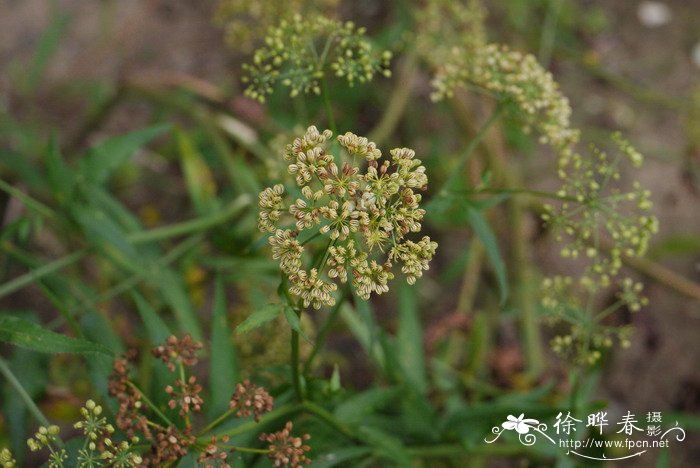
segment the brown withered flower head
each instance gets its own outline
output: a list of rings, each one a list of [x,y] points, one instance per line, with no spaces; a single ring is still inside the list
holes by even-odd
[[[238,383],[229,404],[230,409],[238,409],[236,416],[241,417],[247,417],[253,414],[256,421],[260,420],[261,415],[272,410],[274,401],[272,396],[262,387],[258,387],[247,379],[242,383]]]
[[[272,461],[274,466],[279,467],[283,466],[288,467],[298,467],[312,462],[307,456],[307,452],[311,449],[304,442],[310,439],[310,434],[305,434],[300,437],[294,437],[290,435],[293,425],[292,421],[288,421],[282,430],[271,434],[263,433],[259,439],[269,444],[268,448],[270,451],[268,456]]]
[[[203,389],[201,385],[197,383],[195,376],[190,376],[186,383],[179,379],[176,380],[174,389],[171,385],[166,386],[165,392],[172,397],[168,404],[171,409],[180,406],[180,415],[184,416],[190,412],[199,412],[204,401],[200,395]]]
[[[195,365],[198,361],[197,353],[203,347],[202,343],[196,341],[188,334],[180,339],[173,335],[167,338],[166,344],[155,347],[152,351],[154,356],[162,360],[171,372],[175,370],[176,366],[180,364],[190,367]]]
[[[155,466],[161,466],[165,463],[174,461],[180,459],[188,453],[188,448],[197,440],[193,436],[187,433],[182,433],[172,426],[167,428],[158,428],[155,432],[155,440],[151,447],[151,453],[144,458],[148,465]]]
[[[145,417],[140,412],[142,403],[140,394],[129,383],[129,374],[131,363],[136,358],[136,350],[131,350],[126,353],[116,358],[113,363],[113,371],[108,380],[108,390],[109,394],[117,399],[119,406],[116,415],[116,423],[118,428],[123,431],[129,438],[134,437],[136,433],[141,432],[147,437],[150,437],[150,431]]]
[[[197,462],[207,468],[230,468],[230,466],[227,462],[228,452],[219,450],[218,443],[219,440],[217,436],[212,436],[211,442],[207,446],[203,452],[201,452]],[[220,438],[222,443],[226,444],[229,440],[229,436],[225,435]]]

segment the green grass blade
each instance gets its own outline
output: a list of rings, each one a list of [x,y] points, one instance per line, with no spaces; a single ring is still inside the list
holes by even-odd
[[[112,355],[111,351],[104,346],[83,339],[73,338],[59,334],[44,328],[37,324],[21,318],[12,316],[0,316],[0,340],[18,347],[46,353],[67,353]]]
[[[98,185],[104,183],[118,167],[127,162],[135,153],[139,149],[156,137],[162,135],[170,129],[170,124],[161,124],[108,139],[91,148],[86,158],[81,161],[80,174],[85,180]]]
[[[506,269],[505,264],[502,258],[496,237],[490,227],[486,220],[479,211],[471,206],[467,205],[466,210],[467,218],[476,235],[480,239],[484,246],[487,257],[495,273],[499,288],[499,295],[501,304],[506,302],[508,295],[508,287]]]
[[[425,357],[423,347],[423,338],[422,327],[418,311],[416,288],[402,282],[399,289],[398,320],[398,327],[396,339],[396,355],[405,376],[412,386],[421,394],[425,394],[428,390],[425,366]]]
[[[211,336],[211,347],[210,376],[209,380],[211,392],[210,415],[222,414],[227,408],[228,402],[234,390],[236,383],[240,381],[237,354],[231,338],[231,329],[228,322],[225,292],[222,278],[218,276],[215,283]]]
[[[165,343],[168,337],[173,334],[165,322],[158,315],[151,305],[137,292],[133,290],[132,297],[137,307],[137,309],[146,329],[147,334],[152,344]]]

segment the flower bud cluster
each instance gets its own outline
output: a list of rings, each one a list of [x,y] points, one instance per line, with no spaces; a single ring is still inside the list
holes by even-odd
[[[271,94],[278,83],[290,89],[290,95],[294,97],[302,93],[321,94],[321,81],[327,73],[343,78],[352,86],[355,82],[364,83],[372,80],[375,74],[379,73],[385,76],[390,76],[389,63],[392,55],[389,51],[377,52],[365,36],[365,28],[356,26],[351,22],[343,22],[316,15],[304,16],[296,14],[290,18],[282,19],[278,26],[269,28],[265,41],[265,45],[254,52],[252,63],[242,66],[246,75],[243,80],[248,86],[244,95],[262,102]]]
[[[436,70],[432,83],[434,91],[430,97],[436,101],[452,97],[456,88],[474,86],[481,88],[496,96],[499,100],[511,103],[517,110],[517,117],[523,121],[525,131],[535,130],[539,134],[541,142],[552,146],[558,153],[569,154],[579,139],[579,132],[570,125],[571,108],[568,100],[561,92],[557,83],[549,72],[541,66],[533,55],[511,50],[505,45],[487,43],[484,27],[485,9],[479,0],[460,2],[441,0],[429,0],[417,16],[419,34],[417,47],[420,55]]]
[[[594,317],[588,312],[580,299],[585,296],[585,291],[580,291],[581,284],[569,276],[554,276],[543,281],[542,286],[543,295],[542,304],[546,317],[552,325],[570,324],[565,332],[557,334],[551,341],[552,350],[557,354],[581,364],[593,365],[601,358],[604,350],[611,348],[616,341],[623,347],[628,347],[630,343],[631,327],[609,326],[602,323],[603,319],[623,307],[636,311],[647,300],[640,296],[642,285],[626,278],[620,282],[619,300]]]
[[[331,13],[336,9],[338,0],[300,0],[270,1],[244,0],[220,0],[214,16],[214,22],[225,28],[226,42],[232,49],[239,51],[250,52],[259,38],[264,37],[267,29],[279,23],[280,19],[290,17],[292,12],[306,14],[314,12]]]
[[[0,452],[0,468],[14,468],[16,465],[16,461],[13,457],[11,452],[7,448],[3,448]]]
[[[658,231],[658,221],[650,212],[652,207],[650,191],[643,189],[638,182],[633,182],[631,191],[625,191],[620,188],[621,175],[620,164],[626,160],[634,167],[639,167],[644,159],[631,145],[616,134],[613,138],[618,150],[617,154],[612,158],[605,152],[593,147],[592,157],[584,157],[576,153],[560,160],[559,175],[563,183],[557,194],[563,201],[556,206],[549,204],[545,205],[544,221],[552,227],[557,240],[563,244],[561,255],[566,258],[586,258],[588,265],[581,279],[583,285],[592,291],[600,287],[608,287],[621,270],[623,256],[633,257],[643,255],[653,234]]]
[[[261,192],[259,198],[259,226],[262,231],[274,233],[269,239],[273,258],[279,260],[281,268],[291,283],[289,291],[302,299],[304,306],[318,308],[336,303],[332,295],[337,288],[336,280],[342,284],[350,281],[360,297],[368,299],[372,293],[381,294],[388,291],[388,283],[394,276],[391,270],[394,262],[400,263],[409,283],[413,284],[428,267],[438,245],[425,235],[418,243],[407,239],[407,234],[420,232],[425,211],[420,208],[421,196],[418,192],[426,189],[428,181],[424,167],[410,148],[397,148],[390,151],[391,159],[380,162],[382,154],[373,142],[351,133],[338,136],[336,142],[347,156],[341,161],[328,151],[332,135],[328,129],[321,133],[312,125],[304,135],[288,145],[283,156],[289,164],[288,169],[298,186],[290,190],[295,196],[286,195],[284,186],[276,185]],[[316,237],[328,237],[327,248],[307,271],[303,266],[303,258],[307,246],[299,240],[301,233]],[[360,164],[367,165],[363,173],[360,169]]]

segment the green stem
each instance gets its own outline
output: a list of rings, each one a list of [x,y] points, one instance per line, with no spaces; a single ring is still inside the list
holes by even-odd
[[[347,296],[347,292],[344,292],[330,313],[318,334],[311,353],[307,359],[304,366],[303,374],[306,375],[310,372],[312,364],[317,355],[320,351],[324,344],[332,326],[338,317],[341,307]]]
[[[325,76],[321,80],[322,91],[324,104],[329,126],[334,135],[337,135],[337,129],[334,117],[333,110],[330,99],[330,95],[327,84]]]
[[[551,61],[552,53],[556,35],[557,24],[562,3],[562,0],[550,0],[540,39],[540,47],[538,57],[540,62],[544,68],[549,68]]]
[[[411,92],[417,75],[418,64],[416,51],[411,48],[406,54],[393,92],[387,105],[380,121],[370,133],[369,139],[377,143],[378,145],[390,136],[399,123],[402,116],[411,96]]]
[[[515,188],[511,189],[503,188],[483,188],[475,190],[467,190],[451,191],[450,194],[470,195],[489,194],[502,194],[525,195],[530,195],[538,197],[570,202],[581,203],[577,198],[570,196],[563,196],[553,192],[540,191],[521,188]]]
[[[51,208],[28,195],[17,189],[0,178],[0,189],[20,200],[29,208],[49,218],[56,219],[60,219],[58,215]]]
[[[50,426],[50,422],[48,420],[35,403],[11,370],[4,359],[0,356],[0,371],[6,379],[19,395],[27,407],[29,411],[40,424],[46,427]],[[59,446],[63,446],[62,440],[57,436],[57,442]]]
[[[220,447],[231,451],[245,453],[250,453],[265,454],[270,453],[270,449],[262,449],[246,447],[242,447],[225,445],[221,445]]]
[[[209,432],[235,413],[239,408],[231,408],[224,413],[218,417],[199,432],[198,437],[200,437]]]
[[[484,123],[475,136],[469,143],[466,149],[457,162],[450,171],[450,175],[441,188],[437,192],[438,196],[446,196],[451,187],[460,176],[462,172],[461,169],[467,162],[478,145],[484,138],[489,130],[496,121],[503,111],[504,107],[503,104],[499,104],[485,123]]]
[[[349,439],[354,441],[358,438],[353,434],[352,430],[337,419],[328,411],[324,408],[310,401],[304,401],[302,405],[306,411],[316,416],[325,422],[330,426]]]
[[[291,333],[291,361],[290,363],[291,367],[292,379],[295,395],[299,402],[304,402],[304,397],[301,382],[301,376],[299,370],[300,365],[299,350],[299,332],[292,328]],[[300,316],[301,312],[295,308],[294,313]]]
[[[0,285],[0,298],[5,296],[34,282],[43,277],[53,273],[81,260],[87,254],[87,250],[83,249],[49,263],[45,265],[20,276],[12,280]]]
[[[143,391],[140,390],[136,385],[129,381],[126,383],[134,390],[139,393],[144,402],[160,417],[162,421],[169,425],[169,426],[176,427],[174,423],[148,398]]]
[[[218,213],[178,223],[160,227],[144,231],[132,233],[127,235],[127,239],[131,242],[136,243],[144,243],[163,240],[169,238],[206,230],[214,226],[219,225],[241,213],[251,202],[251,196],[244,194],[238,197],[225,209]]]
[[[236,427],[216,434],[218,437],[225,436],[234,437],[259,428],[263,425],[275,420],[296,412],[303,410],[303,406],[296,404],[287,404],[276,409],[262,416],[259,421],[251,420]],[[199,436],[197,441],[203,443],[207,443],[211,436]]]

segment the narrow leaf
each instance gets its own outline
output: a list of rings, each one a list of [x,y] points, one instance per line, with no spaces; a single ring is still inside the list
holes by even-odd
[[[476,234],[484,245],[485,251],[490,263],[494,270],[499,287],[501,304],[505,303],[508,296],[508,288],[505,264],[501,256],[496,237],[485,219],[479,211],[471,206],[467,205],[466,212],[469,222]]]
[[[51,353],[59,353],[100,354],[111,355],[110,350],[99,344],[81,339],[73,338],[45,329],[39,325],[21,318],[10,316],[0,316],[0,340],[20,347],[40,352]]]
[[[137,291],[132,292],[132,297],[137,307],[140,316],[144,324],[149,338],[152,344],[164,343],[172,333],[167,325],[156,312],[153,308]]]
[[[49,145],[44,155],[44,161],[50,187],[56,200],[62,205],[67,203],[72,196],[75,184],[75,176],[64,160],[60,152],[58,141],[55,135],[52,135],[49,141]]]
[[[425,358],[423,348],[423,339],[422,328],[418,312],[416,289],[402,282],[399,291],[399,313],[396,343],[397,358],[404,374],[411,384],[419,393],[423,394],[427,393],[427,380],[425,368]]]
[[[258,327],[278,317],[282,311],[284,307],[282,304],[276,303],[278,304],[269,304],[254,312],[235,328],[237,334],[245,333]]]
[[[159,272],[157,283],[166,301],[174,313],[179,329],[191,334],[194,339],[202,342],[203,334],[194,309],[181,278],[175,274],[172,270],[165,269]]]
[[[127,162],[135,153],[139,149],[156,137],[164,133],[170,129],[170,125],[167,124],[163,125],[158,125],[108,139],[98,144],[91,149],[87,157],[83,160],[81,168],[81,174],[85,180],[98,185],[106,181],[117,168]]]
[[[216,280],[215,286],[211,335],[211,353],[210,384],[212,401],[210,410],[212,415],[219,414],[226,410],[228,402],[236,384],[240,379],[236,351],[232,341],[227,316],[226,300],[224,292],[224,283],[219,275]]]
[[[218,200],[216,197],[216,186],[213,175],[203,157],[187,134],[182,131],[177,131],[176,134],[186,186],[193,205],[197,213],[201,215],[209,214],[218,210],[219,206]]]

